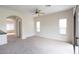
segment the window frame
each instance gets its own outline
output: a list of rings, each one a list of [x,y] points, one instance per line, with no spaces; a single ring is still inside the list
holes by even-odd
[[[59,19],[59,33],[60,35],[67,35],[67,18],[61,18],[61,19]],[[62,25],[60,24],[61,21],[63,22],[62,20],[65,20],[66,21],[65,23],[65,25]],[[64,30],[65,32],[61,32],[62,30]],[[63,28],[63,29],[62,29]],[[65,30],[64,29],[65,29]]]
[[[39,34],[40,30],[40,21],[36,21],[36,32],[38,32]]]

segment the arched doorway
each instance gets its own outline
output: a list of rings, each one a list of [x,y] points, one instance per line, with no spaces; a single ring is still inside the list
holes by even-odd
[[[18,16],[9,16],[6,18],[7,22],[7,27],[6,25],[7,31],[7,35],[10,36],[11,35],[12,37],[12,35],[16,37],[17,38],[21,38],[22,32],[22,19]]]

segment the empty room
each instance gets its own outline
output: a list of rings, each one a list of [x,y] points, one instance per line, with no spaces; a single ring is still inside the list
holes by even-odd
[[[0,54],[71,54],[78,53],[78,47],[77,47],[79,43],[78,43],[79,41],[77,40],[79,35],[79,30],[78,32],[79,26],[76,25],[79,25],[79,20],[78,22],[79,14],[79,6],[73,5],[0,5]]]

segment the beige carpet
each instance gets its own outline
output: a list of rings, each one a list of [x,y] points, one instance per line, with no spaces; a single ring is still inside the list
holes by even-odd
[[[5,45],[0,46],[0,54],[73,54],[73,46],[71,44],[59,41],[54,40],[52,39],[48,39],[36,36],[35,36],[22,40],[15,37],[13,38],[9,37],[8,40],[9,43]]]

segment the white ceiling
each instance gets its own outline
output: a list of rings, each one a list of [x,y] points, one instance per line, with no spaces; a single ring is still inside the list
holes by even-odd
[[[75,6],[73,5],[52,5],[49,7],[48,7],[45,5],[0,5],[0,7],[7,8],[13,10],[19,11],[25,13],[29,12],[30,13],[34,13],[34,10],[37,9],[42,10],[42,12],[44,12],[46,14],[53,13],[65,10],[69,9]]]

